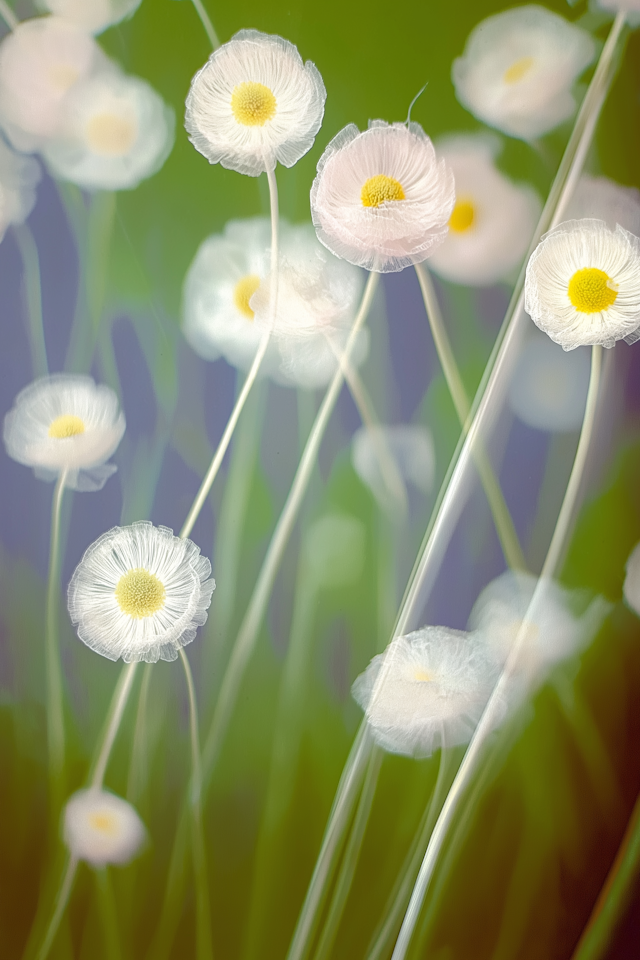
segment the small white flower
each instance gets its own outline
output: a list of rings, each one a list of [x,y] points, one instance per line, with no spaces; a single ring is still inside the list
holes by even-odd
[[[318,164],[318,172],[311,190],[312,218],[321,242],[335,254],[354,264],[379,272],[396,272],[426,259],[444,240],[455,200],[453,176],[444,161],[438,161],[431,141],[417,123],[406,124],[370,121],[368,130],[361,133],[354,124],[348,125],[329,143]]]
[[[456,203],[449,221],[449,231],[444,243],[430,256],[430,267],[443,277],[457,283],[471,285],[488,285],[502,280],[522,263],[541,211],[541,203],[535,191],[528,185],[514,183],[497,169],[494,160],[500,145],[494,137],[463,135],[449,138],[437,144],[438,156],[442,157],[455,176]]]
[[[65,486],[82,491],[99,490],[116,470],[115,465],[105,463],[115,451],[125,431],[125,418],[119,410],[116,394],[107,385],[96,385],[89,376],[57,374],[37,379],[17,395],[14,407],[5,417],[3,436],[7,452],[16,461],[31,467],[41,479],[51,480],[62,472],[66,472]]]
[[[132,15],[142,0],[43,0],[43,5],[52,13],[70,22],[91,33],[98,33]]]
[[[537,429],[559,432],[577,430],[582,425],[590,375],[590,352],[585,346],[570,352],[564,351],[547,337],[536,332],[536,336],[532,337],[525,343],[513,373],[508,396],[511,409],[525,423]]]
[[[24,222],[33,208],[36,198],[36,193],[35,189],[40,179],[40,169],[38,164],[34,159],[17,154],[6,145],[0,137],[0,240],[2,239],[7,228],[11,224],[18,224]]]
[[[145,841],[147,834],[143,823],[132,805],[109,791],[90,788],[78,791],[72,795],[65,806],[63,822],[63,833],[64,841],[73,857],[86,861],[97,868],[109,864],[126,864],[136,856]]]
[[[214,52],[201,70],[194,76],[186,102],[185,126],[193,144],[209,161],[251,176],[275,169],[276,161],[290,168],[309,150],[322,123],[326,93],[321,76],[312,61],[303,62],[295,46],[278,36],[265,34],[255,30],[242,30]]]
[[[112,660],[155,662],[159,659],[175,660],[180,648],[193,640],[198,627],[205,624],[215,581],[210,579],[211,565],[192,541],[174,536],[171,530],[163,526],[155,527],[150,522],[138,522],[126,527],[114,527],[95,541],[86,551],[68,586],[68,610],[81,640],[93,650]]]
[[[539,327],[567,351],[581,345],[599,344],[611,348],[619,338],[631,343],[638,339],[637,331],[640,324],[640,240],[619,226],[613,231],[601,220],[587,220],[564,222],[545,235],[531,257],[527,266],[525,285],[525,309]]]
[[[589,218],[603,220],[612,230],[618,225],[636,236],[640,236],[640,192],[636,188],[623,186],[604,177],[592,177],[584,174],[580,179],[568,205],[566,215],[566,220]]]
[[[633,611],[640,616],[640,542],[633,550],[628,559],[626,566],[626,575],[623,587],[623,592],[624,598]]]
[[[0,42],[0,124],[16,148],[28,152],[38,150],[57,130],[62,105],[68,93],[78,80],[85,78],[98,69],[110,69],[110,63],[95,40],[79,27],[58,17],[50,16],[23,21]]]
[[[174,113],[148,83],[141,79],[112,70],[101,73],[85,81],[76,84],[65,100],[56,134],[43,148],[43,155],[53,175],[89,190],[112,190],[131,189],[160,169],[171,150],[174,138]]]
[[[435,474],[435,450],[431,433],[425,427],[417,425],[398,425],[396,426],[378,426],[372,429],[381,435],[385,446],[393,458],[402,481],[409,483],[425,495],[432,490]],[[363,426],[357,430],[352,439],[351,456],[353,467],[363,483],[367,485],[381,505],[385,506],[389,504],[388,488],[381,471],[379,453],[380,445],[372,434],[372,430]]]
[[[387,751],[415,757],[429,757],[440,745],[448,747],[468,743],[497,680],[497,670],[494,662],[473,635],[443,627],[428,626],[392,641],[384,654],[374,657],[364,673],[357,678],[352,687],[352,695],[363,709],[375,741]]]
[[[343,587],[358,581],[362,574],[365,558],[366,534],[364,524],[355,517],[344,513],[330,513],[321,517],[310,526],[304,537],[304,558],[316,585],[325,588]]]
[[[468,39],[463,56],[453,61],[452,76],[458,100],[477,118],[512,136],[528,140],[542,136],[572,116],[577,105],[572,90],[574,82],[595,57],[596,43],[586,31],[570,23],[562,17],[538,5],[528,5],[508,10],[487,18],[475,27]]]

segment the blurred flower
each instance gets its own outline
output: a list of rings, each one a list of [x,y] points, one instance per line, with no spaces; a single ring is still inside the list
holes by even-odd
[[[64,99],[77,81],[87,77],[96,69],[110,69],[110,62],[96,42],[83,29],[58,17],[50,16],[23,21],[0,42],[0,124],[16,148],[27,152],[38,150],[56,132]]]
[[[596,6],[613,12],[627,12],[629,15],[628,20],[631,26],[637,26],[639,22],[637,15],[640,15],[640,0],[596,0]]]
[[[11,224],[18,224],[24,222],[33,208],[36,198],[35,188],[40,179],[40,169],[38,163],[33,159],[19,155],[9,148],[0,137],[0,240],[2,239],[7,228]]]
[[[133,806],[121,798],[108,791],[90,788],[78,791],[72,795],[65,806],[63,824],[64,841],[73,857],[89,862],[92,866],[101,867],[109,863],[126,864],[138,853],[146,838],[145,827]]]
[[[622,186],[604,177],[592,177],[584,174],[580,179],[568,205],[566,215],[566,220],[589,218],[603,220],[612,230],[618,225],[636,236],[640,236],[640,191],[632,187]]]
[[[416,425],[399,425],[397,426],[378,426],[373,429],[383,436],[386,448],[390,451],[402,480],[409,483],[426,495],[433,487],[435,471],[435,450],[431,434],[425,427]],[[380,504],[384,506],[388,504],[388,490],[381,472],[378,450],[379,446],[372,435],[372,430],[364,426],[357,430],[352,439],[351,456],[353,467],[363,483],[367,485]]]
[[[43,6],[52,13],[92,33],[97,33],[133,14],[142,0],[43,0]]]
[[[523,347],[512,377],[508,398],[513,412],[525,423],[534,428],[557,432],[576,430],[582,425],[590,375],[590,355],[586,346],[570,352],[564,351],[547,337],[539,334],[527,341]]]
[[[430,265],[435,272],[453,282],[470,285],[486,285],[498,282],[518,266],[524,258],[541,210],[541,203],[534,190],[528,185],[513,183],[496,168],[494,158],[500,146],[496,138],[460,135],[448,138],[438,144],[438,155],[443,158],[455,176],[456,203],[449,221],[449,232],[444,242],[431,256]]]
[[[322,122],[326,93],[321,76],[312,61],[303,62],[295,46],[280,37],[253,30],[242,30],[215,51],[193,79],[186,103],[185,125],[193,144],[209,161],[251,176],[273,169],[278,161],[287,167],[293,166],[311,147]]]
[[[596,43],[586,31],[570,23],[562,17],[538,5],[528,5],[508,10],[487,18],[475,27],[468,39],[463,56],[453,61],[452,76],[458,100],[477,118],[512,136],[528,140],[542,136],[572,116],[577,105],[571,88],[576,79],[592,61],[596,52]]]
[[[172,149],[174,136],[174,113],[145,80],[112,70],[76,84],[65,100],[56,134],[43,148],[43,155],[53,175],[89,190],[111,190],[130,189],[159,170]]]
[[[318,172],[311,190],[312,218],[321,242],[335,254],[354,264],[382,273],[400,271],[405,267],[425,260],[444,240],[455,199],[453,176],[443,160],[438,161],[431,141],[417,123],[391,124],[377,120],[370,121],[368,130],[361,133],[354,124],[347,125],[328,145],[318,164]]]
[[[93,650],[112,660],[155,662],[159,659],[175,660],[180,648],[193,640],[198,627],[205,624],[215,581],[210,579],[211,565],[192,541],[174,536],[171,530],[163,526],[155,527],[150,522],[138,522],[126,527],[115,527],[101,536],[86,551],[75,571],[68,588],[68,612],[81,640]]]
[[[366,671],[357,678],[352,687],[353,697],[365,711],[367,721],[376,742],[388,751],[415,757],[428,757],[440,746],[448,747],[468,743],[497,680],[496,665],[473,635],[443,627],[428,626],[402,637],[395,638],[385,652],[373,658]]]
[[[623,587],[623,592],[624,598],[633,611],[640,616],[640,542],[633,550],[628,559],[626,566],[626,575]]]
[[[96,385],[90,377],[79,375],[56,374],[34,381],[17,395],[13,409],[5,416],[3,436],[8,455],[18,462],[32,467],[39,479],[52,480],[62,472],[66,472],[65,486],[82,491],[98,491],[117,468],[106,462],[116,449],[125,431],[125,418],[119,410],[116,394],[107,385]]]
[[[581,345],[599,344],[611,348],[617,339],[625,339],[629,344],[639,338],[637,331],[640,324],[640,240],[619,226],[613,231],[601,220],[584,219],[564,222],[545,235],[532,255],[527,266],[525,286],[525,309],[539,327],[567,351]]]
[[[331,513],[318,518],[309,528],[304,537],[304,552],[305,560],[317,586],[325,588],[341,587],[357,582],[361,577],[364,565],[366,536],[364,524],[353,516],[343,513]]]

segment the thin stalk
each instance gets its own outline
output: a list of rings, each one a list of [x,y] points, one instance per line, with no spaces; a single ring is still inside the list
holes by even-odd
[[[194,6],[198,16],[203,26],[209,40],[214,51],[220,47],[220,42],[211,20],[204,7],[202,0],[192,0]]]
[[[46,667],[47,689],[47,724],[49,775],[51,795],[51,810],[56,821],[64,793],[65,735],[64,727],[63,690],[59,645],[60,546],[60,530],[61,508],[67,473],[62,470],[54,487],[52,502],[50,545],[46,609]]]
[[[93,768],[93,772],[90,778],[90,788],[96,790],[102,789],[103,782],[111,752],[131,690],[138,663],[135,661],[124,665],[121,672],[113,694],[106,723],[102,744]]]
[[[30,227],[26,223],[14,225],[14,234],[21,256],[23,268],[23,277],[27,309],[29,336],[32,366],[34,377],[40,377],[48,375],[48,364],[43,322],[42,305],[41,277],[38,250],[37,245]]]
[[[145,663],[138,701],[134,731],[131,755],[127,781],[126,796],[129,802],[135,804],[141,795],[148,776],[147,761],[147,734],[148,724],[147,720],[149,691],[153,670],[153,664]]]
[[[147,960],[165,960],[169,957],[180,921],[186,880],[186,863],[190,823],[188,807],[183,803],[180,811],[166,883],[165,892],[157,926],[147,955]]]
[[[11,31],[15,30],[19,23],[20,22],[9,5],[5,0],[0,0],[0,14]]]
[[[426,264],[420,263],[415,266],[436,350],[464,435],[468,432],[471,406],[455,360],[430,274]],[[507,564],[511,569],[526,570],[527,564],[509,511],[486,451],[478,443],[473,454],[476,467],[493,517],[496,530]]]
[[[192,769],[190,787],[190,797],[192,848],[196,889],[196,960],[209,960],[213,955],[211,939],[211,924],[204,834],[201,803],[202,789],[202,776],[196,696],[192,673],[184,648],[180,647],[180,657],[184,668],[188,691],[189,703],[191,754]]]
[[[53,914],[41,946],[36,956],[36,960],[45,960],[48,956],[58,930],[70,896],[78,864],[77,858],[69,855],[56,901]]]
[[[102,929],[102,939],[105,949],[105,960],[122,960],[122,954],[118,929],[119,925],[114,894],[108,867],[104,866],[95,870],[95,875],[98,892],[98,904]]]

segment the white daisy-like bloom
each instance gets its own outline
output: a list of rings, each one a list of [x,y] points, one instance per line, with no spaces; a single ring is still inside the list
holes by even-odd
[[[624,599],[634,612],[640,616],[640,543],[635,546],[629,557],[626,566],[626,574],[623,589]]]
[[[42,0],[43,7],[52,13],[70,22],[91,33],[98,33],[132,15],[140,4],[141,0]]]
[[[124,865],[131,861],[141,849],[147,837],[145,826],[132,805],[111,792],[101,789],[90,788],[78,791],[72,795],[65,806],[63,818],[63,839],[73,857],[86,861],[94,867],[102,867],[108,864]]]
[[[418,758],[430,756],[438,747],[460,745],[469,742],[495,684],[498,673],[495,662],[474,635],[440,626],[427,626],[405,636],[394,639],[385,652],[375,657],[352,686],[352,695],[365,712],[366,718],[375,741],[385,750]]]
[[[32,467],[39,479],[52,480],[65,472],[65,486],[82,491],[98,491],[117,469],[115,465],[106,463],[118,446],[125,430],[125,418],[120,410],[115,392],[105,385],[98,385],[87,375],[54,374],[34,381],[17,395],[13,409],[4,418],[3,438],[8,454],[17,462]]]
[[[355,517],[345,513],[329,513],[314,521],[305,534],[304,543],[304,554],[305,562],[317,586],[328,588],[342,587],[357,582],[362,575],[365,559],[366,533],[364,524]]]
[[[312,218],[321,242],[336,255],[352,263],[377,272],[398,272],[407,266],[424,261],[444,241],[455,201],[454,177],[443,160],[438,160],[432,143],[419,124],[388,123],[375,119],[363,133],[353,124],[348,125],[329,143],[318,164],[318,172],[311,189]]]
[[[61,108],[68,93],[79,80],[86,78],[96,71],[111,69],[110,62],[94,39],[84,30],[74,24],[55,16],[48,16],[23,21],[0,42],[0,124],[15,147],[24,152],[39,150],[56,131],[60,120]]]
[[[36,198],[36,187],[40,179],[40,167],[34,159],[16,154],[0,137],[0,241],[10,224],[19,224],[24,222],[33,208]]]
[[[581,347],[568,353],[549,339],[536,331],[536,336],[531,337],[525,342],[513,373],[508,395],[509,405],[518,418],[528,425],[537,429],[556,432],[577,430],[582,426],[590,376],[590,353],[587,347]]]
[[[253,30],[242,30],[215,51],[193,79],[186,102],[185,126],[193,144],[209,161],[251,176],[274,169],[278,162],[290,168],[310,149],[322,122],[326,92],[320,73],[311,61],[303,62],[295,46],[283,38]]]
[[[567,351],[581,345],[600,345],[609,348],[620,338],[631,344],[640,338],[640,240],[618,225],[613,231],[601,220],[584,219],[564,222],[545,235],[532,255],[527,266],[525,285],[525,310],[539,327]]]
[[[575,81],[595,57],[596,43],[589,33],[547,9],[537,5],[526,5],[501,12],[482,21],[470,34],[462,57],[455,60],[451,71],[458,100],[475,116],[489,125],[517,138],[532,140],[547,133],[572,116],[576,108],[576,100],[572,90]]]
[[[173,112],[146,81],[112,70],[99,73],[85,81],[76,84],[65,100],[56,134],[43,148],[43,155],[53,176],[70,181],[87,190],[114,190],[131,189],[160,169],[173,147],[175,125]]]
[[[594,177],[584,174],[579,181],[567,207],[566,220],[587,218],[603,220],[612,230],[618,225],[636,236],[640,236],[640,192],[635,188],[620,185],[605,177]]]
[[[541,202],[535,191],[528,185],[514,183],[498,170],[494,162],[501,145],[496,138],[482,135],[452,136],[437,144],[438,155],[446,161],[455,178],[456,202],[449,221],[449,231],[445,240],[430,257],[430,267],[441,276],[456,283],[479,286],[493,284],[503,279],[520,265],[526,253],[541,211]]]
[[[198,628],[205,623],[215,583],[210,577],[211,565],[192,541],[174,536],[172,530],[163,526],[155,527],[149,522],[138,522],[126,527],[114,527],[88,547],[68,586],[68,610],[80,638],[91,649],[112,660],[157,662],[177,659],[179,649],[194,640]]]
[[[360,427],[353,436],[351,446],[351,458],[353,467],[361,480],[371,491],[379,503],[384,507],[389,503],[388,487],[381,471],[379,451],[381,444],[372,433],[378,433],[382,439],[384,447],[392,456],[401,479],[405,484],[409,484],[422,493],[427,495],[432,489],[435,476],[435,449],[432,435],[426,427],[418,425],[397,425],[393,426]]]

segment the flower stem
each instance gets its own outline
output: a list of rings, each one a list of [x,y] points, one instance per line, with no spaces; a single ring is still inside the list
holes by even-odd
[[[23,276],[27,307],[32,366],[34,377],[40,377],[48,375],[48,365],[43,323],[41,279],[38,250],[33,234],[27,223],[14,225],[14,234],[21,256],[23,267]]]
[[[108,867],[104,866],[95,870],[95,875],[98,892],[98,904],[102,927],[102,939],[105,949],[105,960],[122,960],[122,954],[118,932],[118,920],[114,894]]]
[[[57,897],[53,914],[41,946],[35,960],[45,960],[48,956],[68,902],[72,888],[78,864],[78,859],[69,855]]]
[[[198,16],[203,26],[209,40],[214,51],[220,47],[220,42],[211,20],[201,0],[192,0],[194,6]]]
[[[9,5],[5,0],[0,0],[0,15],[11,31],[15,30],[19,23],[20,22]]]
[[[131,690],[138,662],[134,661],[123,666],[112,697],[101,747],[90,778],[90,788],[97,790],[102,789],[104,777],[111,752]]]
[[[60,530],[61,508],[67,472],[62,470],[54,487],[52,503],[50,544],[46,610],[46,667],[47,689],[47,725],[51,813],[56,826],[64,792],[65,735],[64,727],[63,690],[59,645],[60,546]]]
[[[126,796],[128,801],[135,805],[143,791],[148,776],[147,753],[147,739],[149,690],[153,671],[153,664],[147,662],[143,669],[143,675],[138,700],[131,755],[127,780]]]

